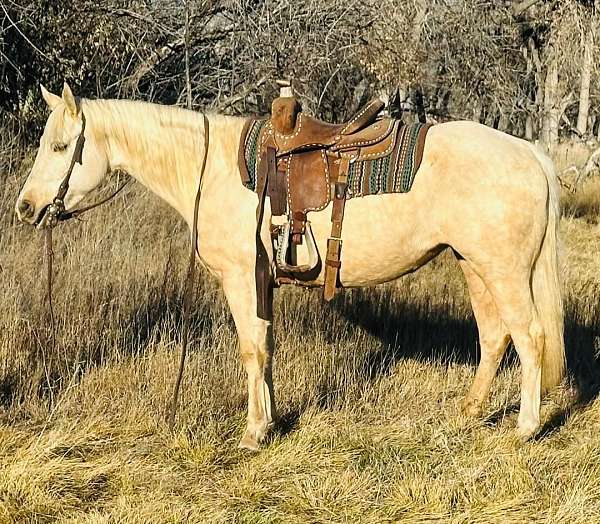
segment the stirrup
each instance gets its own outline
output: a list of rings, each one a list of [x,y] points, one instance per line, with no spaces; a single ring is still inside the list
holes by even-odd
[[[310,222],[307,221],[305,225],[305,232],[304,237],[306,240],[309,258],[308,264],[300,265],[287,264],[286,257],[288,252],[291,227],[289,220],[279,231],[278,240],[278,246],[276,258],[276,262],[279,268],[285,272],[302,273],[313,270],[319,262],[319,258],[317,246],[310,226]]]

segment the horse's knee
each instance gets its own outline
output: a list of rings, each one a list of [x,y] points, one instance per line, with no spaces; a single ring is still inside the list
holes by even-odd
[[[258,345],[249,341],[248,343],[240,343],[240,353],[241,359],[248,373],[249,372],[258,371],[264,368],[266,361],[266,351]]]
[[[480,341],[482,357],[481,358],[494,363],[499,364],[505,352],[507,346],[511,336],[505,328],[503,329],[497,329],[493,331],[483,332],[480,333]]]

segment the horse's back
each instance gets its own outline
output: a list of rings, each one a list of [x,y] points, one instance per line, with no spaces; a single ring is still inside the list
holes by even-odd
[[[519,178],[524,172],[529,176],[543,174],[543,170],[538,161],[535,151],[535,146],[527,141],[476,122],[468,121],[453,121],[436,125],[430,129],[425,146],[423,163],[435,168],[440,172],[455,171],[457,167],[463,167],[471,171],[475,168],[479,173],[478,179],[485,182],[495,181],[496,176],[502,175],[502,179],[508,182],[514,178]]]

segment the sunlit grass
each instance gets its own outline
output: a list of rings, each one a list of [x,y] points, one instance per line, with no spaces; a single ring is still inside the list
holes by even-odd
[[[260,454],[248,454],[235,448],[244,428],[246,394],[243,369],[238,359],[234,327],[218,284],[202,272],[192,324],[192,345],[175,432],[168,432],[162,419],[177,366],[182,284],[188,235],[172,212],[139,188],[91,214],[84,223],[67,224],[56,231],[57,270],[55,292],[58,338],[56,349],[49,345],[41,236],[13,222],[12,207],[20,180],[12,171],[2,178],[0,257],[0,522],[428,522],[595,522],[600,520],[600,410],[596,356],[598,349],[600,240],[595,218],[596,185],[591,185],[572,203],[562,225],[565,240],[563,270],[565,277],[570,381],[543,402],[544,431],[538,440],[522,446],[514,434],[520,375],[512,349],[497,378],[482,420],[463,417],[459,407],[472,379],[478,356],[476,330],[461,273],[452,257],[446,254],[415,274],[376,289],[347,291],[330,305],[323,304],[319,292],[288,288],[277,291],[275,382],[281,421]]]

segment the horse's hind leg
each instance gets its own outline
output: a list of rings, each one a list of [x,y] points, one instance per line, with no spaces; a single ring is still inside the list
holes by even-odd
[[[530,284],[530,276],[526,271],[518,272],[509,274],[496,274],[494,280],[489,282],[488,287],[497,306],[500,316],[509,331],[520,359],[522,371],[521,380],[521,401],[517,431],[520,436],[524,441],[534,436],[540,426],[540,414],[542,362],[545,340],[544,330],[534,304]]]
[[[241,357],[248,377],[248,403],[247,428],[239,446],[246,449],[257,450],[261,442],[272,424],[275,413],[275,404],[272,380],[272,358],[274,346],[271,322],[260,319],[256,314],[256,298],[254,286],[254,280],[246,275],[224,277],[223,287],[237,330]],[[253,272],[246,272],[253,276]]]
[[[511,336],[500,316],[497,307],[490,293],[482,279],[477,275],[465,260],[460,259],[459,264],[465,276],[469,291],[472,307],[478,328],[481,353],[481,357],[473,383],[468,394],[463,403],[463,408],[466,414],[472,416],[480,415],[483,403],[487,399],[492,383]]]

